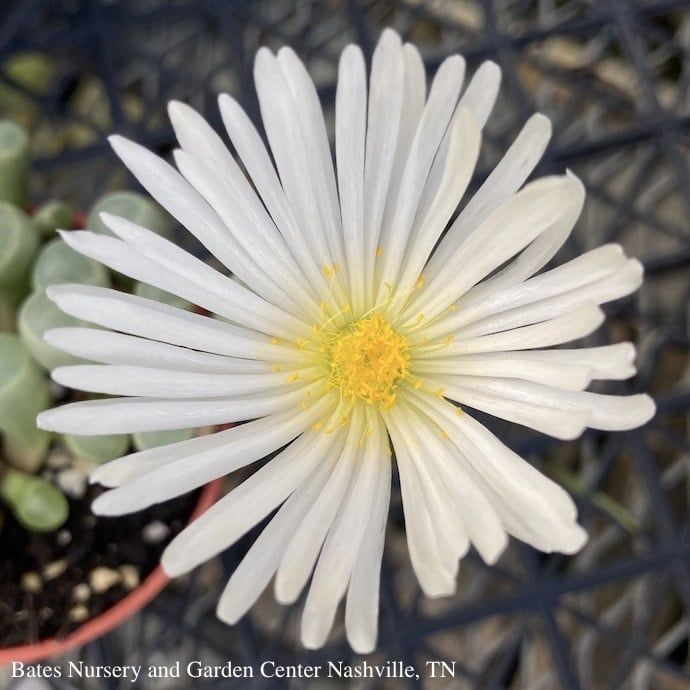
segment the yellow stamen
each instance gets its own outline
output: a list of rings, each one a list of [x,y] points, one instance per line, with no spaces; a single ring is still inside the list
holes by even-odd
[[[398,383],[409,375],[409,344],[406,338],[396,333],[386,319],[381,314],[377,313],[351,323],[337,333],[326,338],[322,350],[326,354],[329,379],[328,388],[339,388],[342,396],[350,399],[354,402],[360,400],[370,404],[377,404],[383,409],[390,409],[395,403]]]

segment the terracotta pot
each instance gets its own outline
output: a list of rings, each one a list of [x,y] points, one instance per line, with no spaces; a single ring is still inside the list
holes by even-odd
[[[50,639],[29,645],[0,649],[0,665],[8,664],[14,661],[20,661],[26,663],[35,663],[50,657],[66,653],[70,649],[87,644],[104,635],[122,624],[146,605],[168,584],[169,579],[159,565],[137,588],[105,612],[90,620],[62,640]],[[191,522],[207,510],[217,499],[221,490],[222,478],[206,485],[203,489],[190,521]]]

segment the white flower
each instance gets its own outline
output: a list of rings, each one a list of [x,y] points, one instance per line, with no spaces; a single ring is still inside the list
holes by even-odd
[[[368,87],[362,52],[349,45],[340,58],[335,117],[335,170],[317,93],[302,63],[290,49],[258,51],[254,75],[272,159],[245,113],[229,95],[219,97],[223,121],[244,170],[205,121],[186,105],[171,103],[170,114],[181,148],[174,153],[179,172],[145,149],[116,135],[110,143],[141,184],[239,280],[235,281],[157,235],[122,218],[102,216],[115,238],[86,232],[62,233],[71,248],[131,277],[180,296],[221,317],[215,319],[100,287],[69,285],[50,287],[47,294],[67,313],[107,329],[58,328],[45,334],[47,342],[98,364],[60,367],[52,377],[65,386],[123,397],[73,403],[41,414],[38,424],[45,429],[82,434],[115,434],[253,421],[214,434],[128,455],[95,470],[93,479],[113,489],[96,500],[93,511],[105,516],[133,512],[179,495],[280,450],[276,456],[177,537],[162,556],[169,575],[183,574],[225,549],[278,507],[276,513],[232,576],[218,606],[218,616],[233,624],[248,610],[274,575],[278,601],[295,602],[312,575],[300,629],[305,646],[324,644],[343,596],[348,640],[359,653],[372,650],[376,642],[379,576],[391,482],[391,442],[398,468],[411,561],[423,592],[432,597],[453,593],[459,560],[472,544],[488,564],[498,560],[510,534],[543,551],[576,552],[587,540],[569,495],[500,442],[464,410],[474,408],[562,439],[573,439],[587,427],[608,430],[636,428],[654,415],[654,404],[646,394],[621,397],[583,391],[595,379],[626,379],[634,374],[632,343],[581,349],[550,349],[591,334],[605,318],[599,305],[635,291],[642,281],[642,266],[615,245],[606,245],[536,276],[565,242],[584,204],[584,186],[572,175],[546,177],[524,185],[547,145],[551,127],[545,116],[533,115],[492,174],[442,235],[468,185],[479,153],[481,132],[497,95],[501,73],[495,63],[483,63],[462,93],[465,63],[457,54],[442,62],[427,93],[424,68],[417,50],[387,29],[375,50]]]

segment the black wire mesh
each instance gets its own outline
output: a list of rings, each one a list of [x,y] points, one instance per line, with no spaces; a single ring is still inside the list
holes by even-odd
[[[174,145],[164,106],[172,97],[189,102],[218,126],[217,93],[231,91],[256,120],[258,110],[250,73],[257,46],[291,44],[306,61],[328,110],[332,106],[338,53],[347,42],[358,42],[369,56],[382,26],[391,26],[419,45],[430,71],[450,52],[463,52],[472,71],[483,59],[494,59],[504,70],[501,96],[488,125],[475,185],[481,182],[528,116],[537,109],[553,118],[555,137],[537,173],[574,169],[589,189],[585,210],[561,259],[613,240],[644,262],[648,278],[638,294],[608,307],[607,326],[590,339],[596,345],[630,338],[639,345],[639,375],[631,381],[607,386],[609,392],[651,391],[658,401],[658,416],[643,429],[611,435],[590,430],[574,443],[557,442],[489,419],[483,420],[513,447],[576,494],[583,521],[592,538],[576,557],[543,556],[513,541],[498,565],[489,569],[472,553],[461,565],[457,595],[433,602],[420,595],[409,565],[403,536],[399,494],[394,493],[382,580],[380,647],[371,661],[400,660],[417,665],[422,679],[359,682],[358,687],[662,690],[690,688],[690,557],[688,495],[689,456],[688,313],[690,246],[690,2],[678,0],[330,0],[196,0],[5,0],[0,9],[0,86],[33,105],[28,123],[38,144],[33,198],[62,197],[83,208],[108,188],[132,183],[109,150],[104,136],[116,130],[166,155]],[[77,652],[79,658],[97,664],[164,664],[176,659],[258,665],[267,658],[293,664],[353,659],[339,621],[326,649],[306,653],[296,641],[300,607],[280,608],[268,592],[239,626],[227,628],[212,613],[225,578],[255,535],[251,534],[222,558],[171,588],[121,629]],[[32,92],[12,77],[6,62],[26,50],[48,54],[56,68],[47,88]],[[281,681],[259,678],[232,682],[238,687],[339,687],[347,681]],[[424,678],[424,662],[430,658],[456,662],[455,680]],[[198,680],[193,687],[224,687],[226,680]],[[0,115],[13,104],[0,96]],[[55,688],[81,687],[61,679]],[[164,687],[191,687],[185,679]],[[114,681],[102,681],[104,689],[120,687]],[[149,679],[137,687],[159,686]]]

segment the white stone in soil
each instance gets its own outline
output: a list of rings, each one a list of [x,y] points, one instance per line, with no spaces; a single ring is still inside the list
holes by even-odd
[[[86,474],[80,470],[72,467],[67,469],[62,470],[57,474],[56,481],[57,486],[69,497],[75,499],[80,499],[85,495],[88,483],[88,478]]]
[[[162,542],[167,537],[170,532],[170,527],[160,520],[154,520],[145,526],[142,531],[142,535],[145,542],[149,544],[156,544]]]

